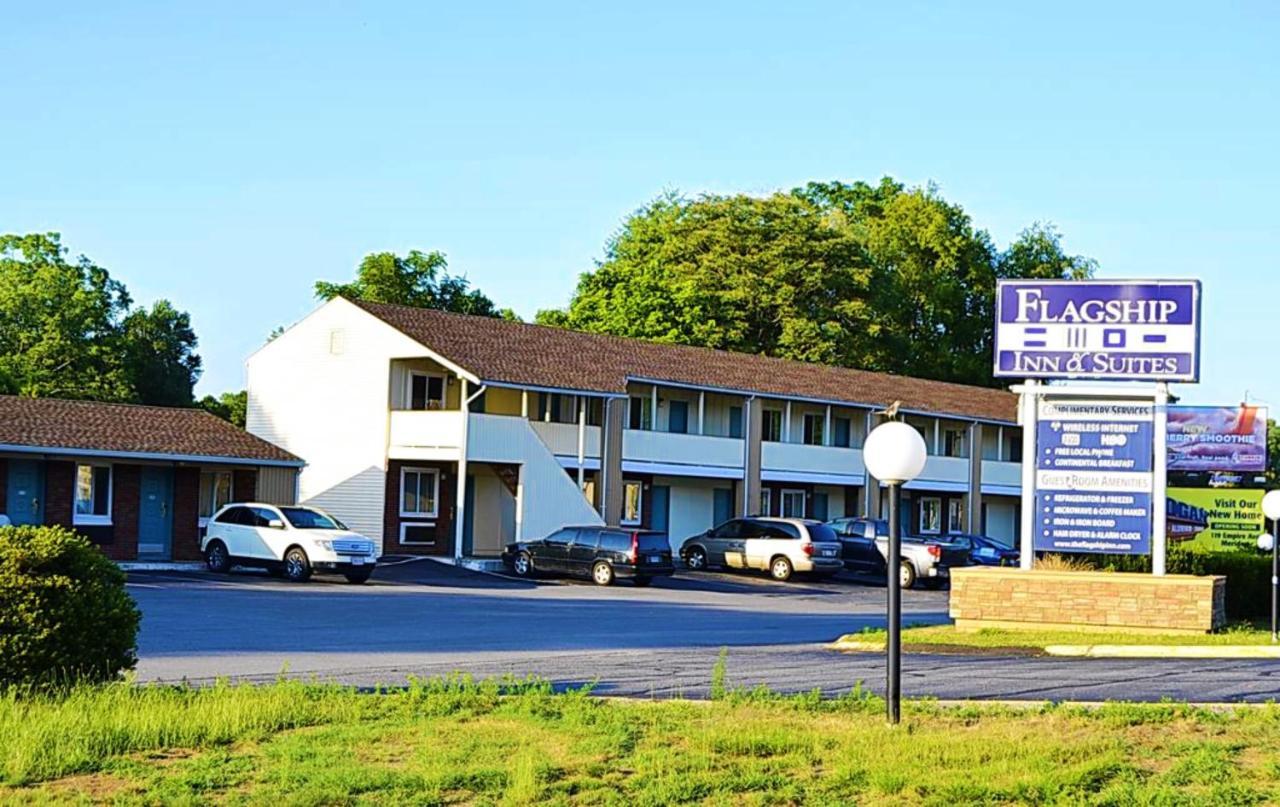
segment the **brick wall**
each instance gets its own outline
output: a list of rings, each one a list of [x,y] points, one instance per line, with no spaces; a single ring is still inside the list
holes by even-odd
[[[46,524],[73,527],[74,490],[75,480],[75,463],[63,461],[48,461],[45,466],[45,494],[44,519]]]
[[[196,467],[179,467],[174,470],[172,555],[173,561],[200,560],[198,514],[200,469]],[[233,478],[233,489],[236,482]]]
[[[455,540],[454,517],[456,506],[456,472],[452,463],[441,463],[391,460],[388,465],[384,503],[384,517],[383,554],[452,555]],[[405,466],[437,469],[441,475],[439,488],[438,517],[429,521],[434,522],[434,542],[430,544],[413,544],[401,545],[400,540],[401,522],[428,522],[428,519],[400,518],[401,470]]]
[[[102,544],[103,553],[117,562],[137,559],[139,501],[140,468],[135,465],[122,465],[118,464],[113,466],[112,495],[112,523],[110,539]]]
[[[1121,629],[1151,632],[1208,632],[1225,624],[1225,576],[1206,576],[1130,574],[1097,572],[1031,571],[993,567],[969,567],[952,570],[950,612],[959,628],[999,627],[1036,629],[1047,627],[1062,627],[1085,630]]]

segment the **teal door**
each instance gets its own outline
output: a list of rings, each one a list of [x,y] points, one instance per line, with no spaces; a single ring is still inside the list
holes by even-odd
[[[140,558],[155,559],[169,559],[172,554],[172,520],[173,469],[144,466],[141,470],[139,486],[138,535],[138,554]]]
[[[813,498],[813,518],[817,520],[825,522],[829,520],[829,501],[827,493],[819,492],[815,492]]]
[[[8,464],[8,479],[6,493],[6,515],[14,525],[43,525],[44,500],[43,489],[43,465],[37,460],[10,460]]]
[[[717,526],[731,519],[733,512],[733,495],[731,489],[722,489],[718,488],[713,491],[713,526]]]
[[[463,528],[463,540],[462,555],[469,557],[473,555],[474,547],[475,488],[475,476],[468,475],[464,495]]]
[[[670,401],[669,412],[668,431],[672,433],[688,433],[688,406],[687,402],[681,401]]]
[[[669,496],[670,490],[668,486],[653,485],[651,489],[652,503],[652,511],[650,529],[657,532],[667,533],[669,526]]]

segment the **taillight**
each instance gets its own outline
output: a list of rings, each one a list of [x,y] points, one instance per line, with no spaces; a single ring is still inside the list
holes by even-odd
[[[940,546],[936,545],[928,545],[927,548],[928,553],[936,560],[940,560],[942,556],[942,550]]]
[[[814,547],[812,543],[806,543],[802,545],[802,550],[805,555],[810,556],[814,555]]]
[[[634,531],[631,535],[631,547],[629,555],[629,561],[633,564],[637,562],[638,554],[638,533]]]

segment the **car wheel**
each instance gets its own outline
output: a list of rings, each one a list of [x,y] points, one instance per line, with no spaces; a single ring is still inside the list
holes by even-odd
[[[209,543],[206,549],[205,557],[207,568],[211,571],[217,573],[223,573],[228,572],[231,566],[229,554],[225,546],[221,541],[216,540]]]
[[[290,582],[305,582],[310,578],[312,572],[310,563],[305,551],[298,547],[292,547],[286,553],[284,559],[284,575]]]
[[[771,561],[770,568],[770,575],[774,580],[783,581],[787,581],[792,577],[793,571],[793,567],[790,561],[786,557],[778,556]]]
[[[352,584],[362,584],[368,581],[372,577],[373,568],[357,570],[345,572],[344,575],[347,581]]]
[[[914,587],[917,577],[915,569],[911,562],[904,560],[900,565],[899,581],[901,589],[910,589]]]
[[[534,570],[531,558],[528,552],[521,551],[516,557],[513,562],[513,570],[516,575],[520,577],[528,577],[532,576]]]
[[[652,578],[639,576],[634,578],[633,577],[633,582],[636,587],[645,587],[649,586],[652,582]]]
[[[611,566],[607,563],[603,562],[597,562],[592,569],[592,579],[597,585],[608,586],[614,582],[614,573]]]
[[[707,569],[707,556],[705,550],[700,547],[696,547],[690,550],[686,559],[686,564],[690,570],[701,571]]]

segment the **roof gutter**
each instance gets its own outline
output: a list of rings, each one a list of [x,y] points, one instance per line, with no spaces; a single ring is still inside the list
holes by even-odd
[[[0,452],[49,455],[54,456],[83,456],[99,458],[147,460],[216,464],[228,464],[300,468],[305,466],[306,462],[302,460],[278,460],[210,455],[184,454],[173,454],[153,452],[108,451],[86,448],[47,447],[6,444],[0,444]]]

